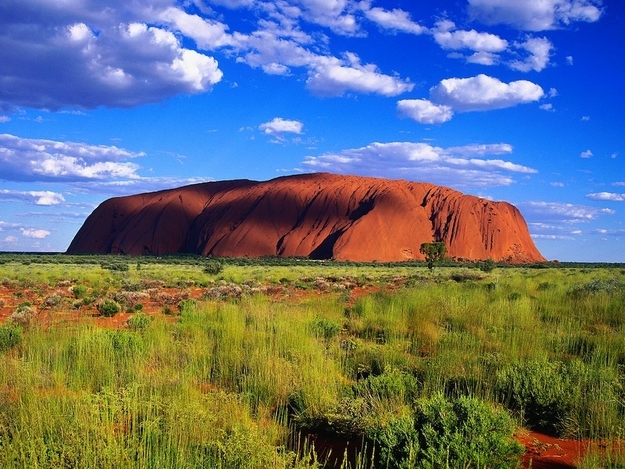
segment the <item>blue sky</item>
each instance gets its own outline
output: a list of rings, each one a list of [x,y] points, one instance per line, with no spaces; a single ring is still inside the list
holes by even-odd
[[[0,251],[64,251],[88,214],[108,197],[174,187],[195,182],[243,178],[261,180],[303,172],[322,171],[432,182],[490,199],[510,201],[522,211],[538,248],[549,260],[625,262],[625,94],[623,88],[625,61],[624,5],[619,0],[276,0],[2,0],[0,12]]]

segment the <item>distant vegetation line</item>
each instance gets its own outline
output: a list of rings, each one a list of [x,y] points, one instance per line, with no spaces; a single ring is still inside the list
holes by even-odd
[[[20,263],[25,262],[48,264],[52,263],[65,264],[98,264],[114,262],[123,263],[179,264],[184,265],[199,265],[213,259],[227,265],[240,266],[287,266],[291,265],[316,266],[321,265],[377,267],[427,267],[427,261],[375,262],[366,262],[327,260],[318,260],[302,257],[287,257],[227,258],[209,257],[193,254],[175,254],[159,256],[133,256],[113,254],[67,254],[59,252],[14,252],[0,251],[0,263],[16,262]],[[445,267],[482,268],[486,265],[490,268],[516,268],[520,267],[537,269],[550,268],[625,268],[625,263],[591,262],[556,262],[530,263],[517,265],[489,260],[485,261],[462,261],[449,259],[437,262],[436,266]]]

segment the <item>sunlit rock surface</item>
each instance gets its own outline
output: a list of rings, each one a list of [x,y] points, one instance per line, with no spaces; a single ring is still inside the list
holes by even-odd
[[[175,189],[110,199],[102,203],[87,219],[68,248],[68,253],[116,253],[134,255],[188,253],[224,257],[290,256],[357,261],[398,261],[424,258],[418,251],[421,243],[437,240],[447,244],[448,257],[471,260],[489,259],[514,263],[545,261],[533,243],[522,215],[513,205],[505,202],[494,202],[428,183],[318,173],[283,177],[263,182],[240,180],[204,183]]]

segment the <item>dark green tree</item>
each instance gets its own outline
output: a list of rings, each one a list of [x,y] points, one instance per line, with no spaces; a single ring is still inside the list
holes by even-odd
[[[434,266],[434,263],[440,261],[444,259],[447,251],[445,244],[442,242],[431,242],[427,243],[422,243],[420,247],[420,251],[424,256],[430,270],[432,270]]]

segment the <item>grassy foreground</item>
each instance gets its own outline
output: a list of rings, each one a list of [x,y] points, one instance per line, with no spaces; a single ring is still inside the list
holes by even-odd
[[[222,273],[208,274],[201,263],[139,264],[132,260],[127,271],[94,264],[45,264],[11,260],[0,265],[0,301],[29,298],[0,329],[0,467],[163,468],[309,468],[333,464],[363,468],[517,468],[522,450],[512,435],[521,427],[567,437],[603,440],[611,451],[589,454],[579,467],[625,467],[625,453],[619,448],[625,429],[625,271],[618,269],[496,269],[490,272],[466,268],[385,267],[338,265],[226,266]],[[133,314],[121,330],[97,327],[88,313],[72,321],[53,321],[64,314],[108,301]],[[157,311],[142,311],[136,298],[148,298],[155,290],[186,286],[202,290],[201,300],[186,299]],[[318,450],[324,440],[334,442],[333,453]],[[42,325],[37,319],[43,310],[51,320]]]

